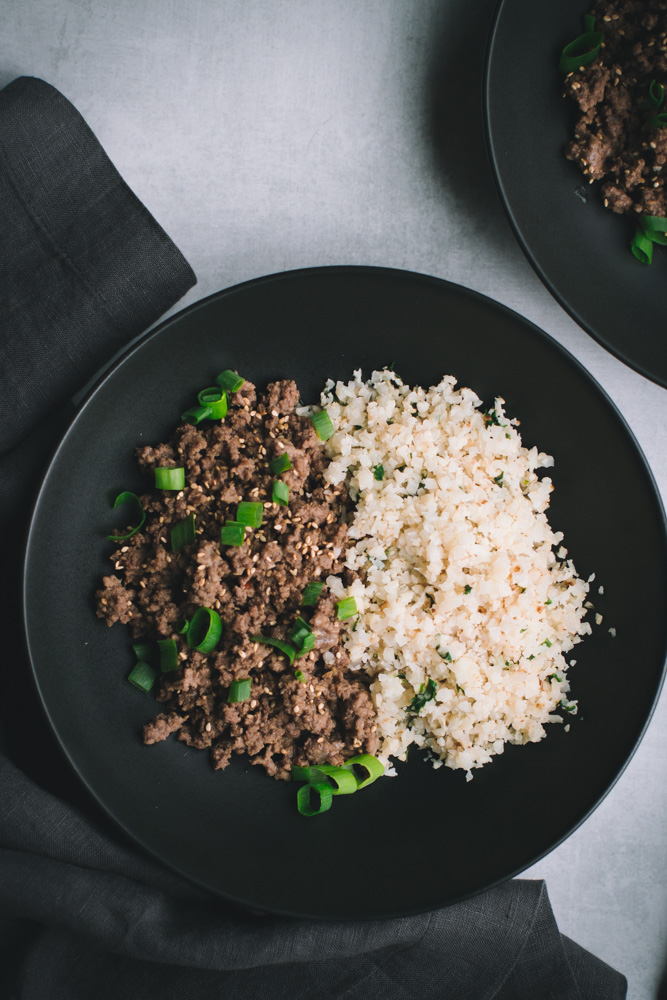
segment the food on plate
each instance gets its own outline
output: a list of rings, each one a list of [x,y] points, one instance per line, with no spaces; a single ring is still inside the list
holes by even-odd
[[[367,677],[351,672],[343,643],[344,618],[325,579],[332,574],[350,583],[355,575],[343,566],[348,498],[344,482],[333,487],[322,478],[327,462],[322,442],[310,418],[295,413],[299,392],[292,381],[275,382],[259,395],[248,380],[229,398],[229,412],[224,420],[181,424],[170,442],[138,449],[139,468],[160,481],[154,490],[141,496],[147,522],[112,553],[116,574],[105,577],[97,598],[98,614],[110,625],[118,621],[130,625],[135,640],[170,642],[167,666],[175,659],[177,669],[160,669],[154,690],[164,710],[144,728],[144,742],[155,743],[174,733],[189,746],[209,749],[215,768],[225,768],[233,753],[245,753],[274,777],[289,778],[292,764],[339,764],[360,753],[374,754],[379,744]],[[139,648],[140,680],[152,669],[149,647]],[[206,635],[218,618],[221,627],[214,647],[207,651]],[[185,620],[195,627],[196,635],[182,631]],[[240,683],[242,698],[229,692]],[[296,645],[301,620],[302,644]]]
[[[517,420],[506,417],[501,397],[485,412],[477,395],[448,376],[428,390],[407,385],[387,368],[364,381],[359,371],[350,382],[327,382],[318,407],[301,407],[295,382],[279,380],[258,395],[252,383],[223,372],[217,387],[203,390],[169,442],[136,451],[141,470],[153,477],[154,489],[139,497],[126,491],[115,502],[132,508],[133,525],[114,537],[121,543],[112,556],[116,574],[105,577],[97,598],[98,615],[111,625],[118,621],[131,625],[137,662],[128,679],[141,690],[154,690],[164,710],[143,729],[146,744],[161,741],[172,733],[190,746],[209,749],[215,768],[226,768],[233,753],[244,754],[274,777],[300,780],[299,807],[307,816],[328,810],[333,799],[369,785],[413,746],[426,750],[434,765],[464,770],[469,776],[506,746],[541,740],[548,722],[561,723],[578,708],[569,698],[568,653],[591,629],[585,618],[588,590],[546,517],[552,483],[537,473],[553,465],[553,458],[521,443]]]
[[[576,102],[578,109],[573,138],[566,149],[566,157],[576,163],[590,183],[600,181],[604,205],[613,212],[629,215],[638,222],[637,234],[632,246],[637,259],[650,264],[653,242],[664,243],[667,229],[667,197],[663,173],[667,159],[667,106],[664,102],[664,88],[667,83],[667,3],[663,0],[605,0],[592,6],[586,26],[588,31],[564,50],[560,67],[566,72],[565,93]]]
[[[321,399],[337,430],[325,445],[330,461],[323,478],[332,487],[346,486],[354,506],[348,521],[345,566],[354,575],[348,589],[361,613],[354,629],[347,631],[343,642],[352,668],[370,676],[380,741],[379,758],[389,767],[392,758],[404,759],[410,746],[426,748],[435,764],[472,771],[503,751],[505,744],[533,742],[545,736],[544,726],[576,712],[576,703],[569,700],[567,653],[592,629],[584,620],[588,583],[579,577],[562,544],[563,536],[550,527],[546,514],[553,483],[537,471],[553,466],[553,458],[522,444],[517,421],[506,417],[501,398],[485,413],[476,394],[449,376],[428,390],[407,386],[392,371],[380,371],[365,383],[359,371],[350,383],[329,382]],[[344,594],[344,583],[331,576],[326,581],[335,597]]]

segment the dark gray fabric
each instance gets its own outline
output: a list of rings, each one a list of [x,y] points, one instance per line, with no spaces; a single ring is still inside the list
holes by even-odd
[[[0,707],[0,999],[5,1000],[297,1000],[475,1000],[621,1000],[626,994],[625,978],[559,934],[543,882],[512,880],[474,899],[440,911],[409,918],[357,923],[298,921],[243,912],[168,871],[131,843],[97,808],[68,767],[47,726],[34,689],[20,635],[20,565],[29,513],[41,472],[72,412],[66,400],[51,410],[57,394],[26,391],[18,424],[12,414],[0,416],[0,430],[8,440],[22,427],[35,425],[16,450],[0,459],[1,514],[10,527],[3,549],[5,619]],[[20,273],[23,258],[4,256],[2,309],[9,314],[25,309],[40,320],[40,338],[68,356],[71,346],[61,320],[67,312],[73,329],[86,330],[85,365],[73,358],[70,371],[60,362],[60,394],[77,387],[88,374],[93,355],[104,362],[113,347],[106,328],[88,326],[88,318],[98,310],[98,284],[128,334],[151,321],[122,268],[114,268],[113,258],[100,258],[85,282],[62,265],[60,246],[45,246],[43,278],[28,295]],[[87,177],[87,212],[60,213],[60,227],[71,246],[96,245],[110,224],[104,191],[94,198],[94,179]],[[13,375],[13,391],[28,385],[37,367],[22,367],[32,350],[25,327],[4,336],[3,364]],[[125,221],[133,227],[137,246],[156,237],[156,224],[144,211],[138,223],[136,200],[125,196],[115,203],[114,233],[122,233]],[[35,132],[42,137],[58,130],[62,98],[52,91],[36,113],[31,86],[24,84]],[[165,245],[153,255],[157,286],[163,287],[163,309],[182,293],[183,276],[175,275],[171,287],[165,275],[174,262],[174,249]],[[59,170],[78,174],[82,152],[74,132],[60,149]],[[14,147],[14,168],[25,179],[32,175]],[[14,225],[31,230],[32,216],[22,220],[15,204]],[[52,206],[43,190],[39,212],[48,216]],[[49,189],[56,200],[61,187],[53,176]],[[148,267],[142,279],[150,286],[152,271]],[[0,208],[8,192],[0,187]]]
[[[196,282],[193,271],[172,242],[124,182],[80,114],[58,91],[40,79],[21,77],[0,91],[0,204],[2,208],[2,240],[0,250],[0,453],[16,445],[38,414],[81,387],[111,355],[160,316]]]

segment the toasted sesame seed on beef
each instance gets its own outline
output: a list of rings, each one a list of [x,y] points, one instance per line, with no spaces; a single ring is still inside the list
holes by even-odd
[[[248,381],[231,397],[227,419],[177,427],[170,442],[137,450],[138,465],[148,474],[161,465],[183,465],[186,481],[183,491],[152,491],[141,498],[148,517],[145,526],[112,555],[117,575],[105,577],[97,598],[97,614],[109,624],[119,621],[131,624],[135,638],[173,638],[178,646],[179,668],[159,676],[155,697],[166,709],[144,728],[144,743],[158,742],[174,732],[186,745],[209,750],[214,768],[226,768],[234,754],[244,754],[275,778],[289,778],[291,764],[340,763],[356,753],[377,751],[375,713],[366,677],[351,671],[343,643],[346,624],[337,620],[335,602],[326,585],[315,608],[300,607],[305,584],[332,574],[345,576],[346,516],[349,500],[344,484],[333,487],[325,483],[326,454],[309,418],[295,413],[300,394],[294,381],[273,382],[262,395]],[[175,624],[204,605],[218,611],[224,631],[215,651],[207,654],[191,649]],[[297,615],[309,619],[316,647],[291,663],[277,648],[252,641],[255,634],[285,641]],[[247,529],[242,546],[221,546],[220,530],[225,521],[236,519],[236,506],[241,499],[263,503],[263,525]],[[171,529],[191,514],[195,515],[196,539],[178,552],[172,552]],[[250,699],[230,704],[227,700],[232,681],[248,677],[252,680]],[[289,503],[285,507],[272,502],[273,481],[278,477],[289,486]],[[276,476],[268,465],[283,452],[289,455],[292,468]]]

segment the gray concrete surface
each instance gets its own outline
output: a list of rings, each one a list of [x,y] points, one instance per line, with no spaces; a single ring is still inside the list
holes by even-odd
[[[161,222],[191,262],[200,281],[178,307],[244,279],[289,268],[338,263],[381,264],[438,275],[488,294],[527,316],[566,346],[597,378],[627,418],[653,469],[664,498],[667,494],[667,392],[623,366],[583,333],[548,294],[522,255],[500,208],[484,157],[478,100],[485,34],[494,2],[487,0],[0,0],[0,86],[20,74],[40,76],[57,87],[79,108],[132,188]],[[545,878],[561,929],[629,976],[631,1000],[657,998],[667,955],[667,696],[663,696],[643,744],[615,788],[593,816],[565,843],[527,873]],[[456,148],[462,129],[469,133],[470,156],[462,162]]]

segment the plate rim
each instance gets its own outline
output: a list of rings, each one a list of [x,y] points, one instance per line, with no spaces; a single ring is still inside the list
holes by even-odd
[[[122,830],[132,843],[145,852],[152,863],[157,862],[191,883],[247,912],[273,914],[284,917],[324,921],[393,919],[421,914],[439,907],[454,905],[486,892],[524,872],[554,851],[578,829],[604,801],[622,776],[643,740],[655,712],[667,675],[667,629],[664,638],[661,673],[649,711],[631,751],[611,782],[581,818],[545,850],[528,862],[482,887],[459,895],[434,907],[418,906],[385,912],[368,911],[363,914],[330,915],[309,911],[300,913],[278,907],[262,910],[245,900],[210,884],[168,860],[128,827],[103,801],[81,772],[60,735],[42,690],[30,641],[28,601],[29,562],[34,544],[35,524],[50,474],[77,421],[97,393],[124,363],[149,341],[160,336],[163,330],[213,301],[253,286],[312,275],[353,273],[357,274],[395,276],[444,286],[507,314],[520,324],[534,331],[560,353],[566,361],[581,373],[592,389],[598,393],[629,439],[646,475],[646,481],[656,502],[664,551],[667,556],[667,514],[651,467],[629,424],[614,401],[599,382],[573,354],[551,335],[515,310],[483,293],[438,276],[405,269],[371,265],[337,264],[285,270],[255,277],[213,292],[171,315],[133,342],[98,373],[62,432],[46,466],[30,512],[21,569],[22,629],[30,667],[31,679],[44,715],[61,751],[81,783],[105,817]]]

